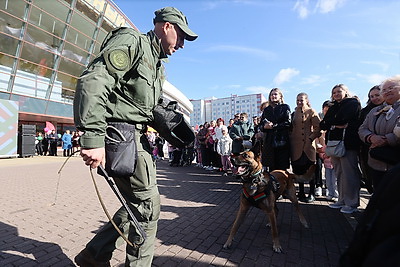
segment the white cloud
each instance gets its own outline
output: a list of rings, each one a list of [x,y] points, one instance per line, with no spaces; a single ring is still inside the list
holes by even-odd
[[[263,58],[268,61],[276,59],[276,55],[273,53],[265,50],[252,48],[250,47],[239,46],[227,45],[218,45],[216,46],[212,47],[208,50],[211,51],[216,51],[231,52],[235,52],[252,55],[258,57]]]
[[[317,12],[325,14],[326,13],[334,12],[336,9],[342,6],[343,6],[346,1],[347,0],[318,0],[316,7]]]
[[[311,75],[302,79],[301,84],[310,85],[319,85],[323,80],[321,76],[317,75]]]
[[[387,76],[380,74],[368,74],[370,75],[364,74],[358,74],[358,76],[364,79],[369,83],[372,85],[378,85],[382,83],[382,81],[386,79],[387,77]]]
[[[269,90],[270,90],[269,88],[262,86],[251,86],[246,88],[245,89],[245,90],[250,92],[252,93],[256,93],[269,94]]]
[[[317,13],[321,13],[324,14],[333,12],[339,8],[344,5],[347,0],[318,0],[312,12],[311,9],[310,5],[309,0],[297,0],[293,8],[298,14],[301,19],[305,19],[306,18],[311,14]]]
[[[361,61],[361,63],[369,65],[376,65],[382,69],[382,71],[386,72],[389,68],[389,64],[383,62],[373,61]]]
[[[290,81],[291,79],[301,73],[297,70],[293,68],[287,68],[285,69],[281,69],[274,79],[274,83],[277,85]]]
[[[309,13],[308,7],[309,1],[309,0],[297,0],[293,9],[294,10],[296,11],[301,19],[304,19],[308,17]]]

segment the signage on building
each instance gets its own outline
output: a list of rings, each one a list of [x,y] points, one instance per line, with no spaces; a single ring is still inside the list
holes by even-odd
[[[0,157],[17,157],[18,126],[18,102],[15,101],[3,100],[0,99]]]

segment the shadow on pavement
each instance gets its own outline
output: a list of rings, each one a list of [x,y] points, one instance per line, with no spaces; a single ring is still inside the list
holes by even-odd
[[[337,266],[339,258],[351,239],[353,230],[343,215],[337,210],[329,209],[326,205],[312,204],[301,204],[302,211],[310,225],[310,229],[303,228],[289,200],[282,200],[278,202],[279,213],[277,218],[281,244],[285,253],[277,254],[272,252],[272,243],[270,229],[266,227],[267,221],[266,215],[256,208],[252,208],[248,213],[245,221],[238,231],[231,249],[225,251],[222,247],[227,238],[239,206],[239,199],[241,192],[241,184],[232,177],[223,177],[220,173],[210,172],[194,167],[169,167],[165,161],[157,163],[159,191],[162,196],[162,216],[159,222],[159,228],[157,236],[161,241],[161,245],[168,249],[176,246],[176,255],[170,258],[160,254],[160,247],[153,262],[153,266],[161,266],[165,264],[178,263],[184,266],[190,266],[198,259],[192,251],[196,251],[199,257],[204,257],[204,254],[215,255],[213,265],[238,264],[245,266],[257,264],[283,266],[287,265],[302,266],[322,264],[324,266]],[[207,262],[207,257],[200,262]]]
[[[0,222],[0,240],[4,241],[0,243],[0,266],[71,266],[75,266],[71,260],[64,254],[60,246],[54,243],[44,242],[23,237],[18,235],[18,230],[16,227]]]

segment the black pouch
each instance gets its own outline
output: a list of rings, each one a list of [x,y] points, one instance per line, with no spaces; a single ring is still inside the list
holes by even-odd
[[[172,101],[165,105],[160,103],[153,108],[153,113],[154,121],[149,125],[153,128],[170,144],[174,146],[179,148],[183,148],[193,142],[195,138],[194,132],[189,125],[185,120],[182,113],[176,110],[177,106],[177,101]]]
[[[113,122],[108,124],[106,131],[105,145],[106,157],[105,169],[111,177],[123,177],[132,176],[135,172],[136,163],[137,155],[137,148],[135,138],[135,125],[130,124],[126,123]]]

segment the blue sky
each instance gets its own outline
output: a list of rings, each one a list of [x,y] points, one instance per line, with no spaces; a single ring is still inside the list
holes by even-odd
[[[153,29],[152,21],[155,10],[167,6],[177,7],[187,16],[190,28],[198,34],[199,38],[193,42],[186,42],[184,50],[179,50],[171,57],[166,67],[167,79],[186,95],[190,99],[201,99],[213,97],[227,97],[233,94],[241,95],[253,93],[262,93],[267,97],[272,87],[279,87],[283,92],[286,103],[294,110],[296,95],[301,92],[306,92],[309,96],[312,107],[319,111],[323,101],[329,98],[333,85],[340,83],[346,84],[354,95],[358,96],[365,106],[368,91],[373,85],[378,84],[385,78],[400,73],[400,1],[388,0],[381,1],[369,0],[210,0],[205,0],[113,0],[119,7],[143,33]]]

